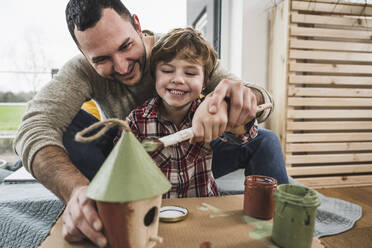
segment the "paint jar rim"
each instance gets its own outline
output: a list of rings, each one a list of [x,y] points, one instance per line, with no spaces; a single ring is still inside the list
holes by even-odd
[[[245,186],[250,187],[258,186],[260,187],[264,187],[275,188],[277,185],[277,180],[274,178],[268,176],[258,175],[250,175],[245,177],[245,181],[244,182]]]
[[[274,193],[274,196],[276,200],[298,206],[307,207],[318,207],[320,204],[320,200],[316,191],[308,187],[304,186],[289,184],[280,184],[276,189]]]

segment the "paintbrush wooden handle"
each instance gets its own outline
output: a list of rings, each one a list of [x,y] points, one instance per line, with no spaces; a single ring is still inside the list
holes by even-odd
[[[263,111],[264,110],[269,109],[267,108],[271,108],[273,107],[272,103],[264,103],[266,104],[262,104],[257,106],[257,110],[256,113],[259,113]]]
[[[187,128],[170,135],[159,138],[159,142],[160,140],[164,145],[165,147],[176,144],[183,141],[191,139],[193,137],[193,133],[192,128]]]

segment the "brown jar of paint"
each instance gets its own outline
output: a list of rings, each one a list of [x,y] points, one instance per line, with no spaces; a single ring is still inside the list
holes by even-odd
[[[274,199],[273,194],[277,186],[277,180],[271,177],[259,175],[249,175],[251,176],[246,176],[245,182],[244,204],[243,209],[244,213],[250,216],[255,218],[266,219],[272,219],[274,212]]]

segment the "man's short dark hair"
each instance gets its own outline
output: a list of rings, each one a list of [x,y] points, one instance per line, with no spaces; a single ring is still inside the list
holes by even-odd
[[[89,28],[94,26],[100,19],[102,15],[102,10],[106,8],[112,8],[116,12],[123,17],[126,17],[133,23],[132,17],[130,12],[120,0],[70,0],[67,5],[65,12],[66,16],[66,20],[70,34],[77,45],[79,46],[78,42],[74,33],[75,26],[79,31],[83,31]]]

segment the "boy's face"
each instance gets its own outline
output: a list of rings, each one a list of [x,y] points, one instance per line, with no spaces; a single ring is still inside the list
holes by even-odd
[[[94,26],[83,31],[80,31],[75,28],[75,34],[81,50],[99,75],[103,77],[116,80],[130,86],[135,84],[141,80],[146,60],[146,56],[144,44],[142,39],[142,35],[138,19],[135,16],[135,28],[128,18],[123,18],[112,9],[108,8],[103,10],[102,17]]]
[[[188,108],[193,100],[197,99],[200,95],[203,88],[204,76],[203,66],[199,63],[190,62],[190,61],[177,57],[169,62],[159,62],[156,66],[156,91],[163,100],[165,107],[170,107],[178,109],[181,108]]]

